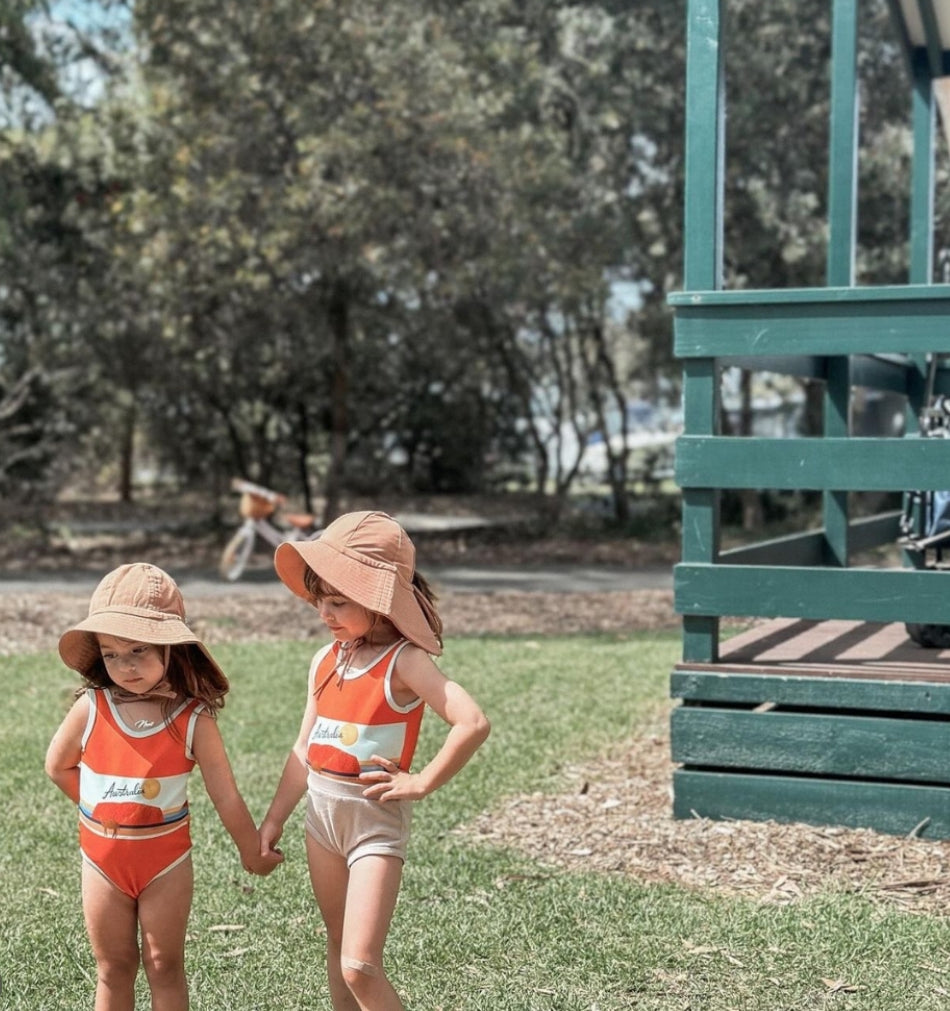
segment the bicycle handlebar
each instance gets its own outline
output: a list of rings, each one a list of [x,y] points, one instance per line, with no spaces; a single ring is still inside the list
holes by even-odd
[[[234,478],[231,482],[231,489],[236,492],[255,496],[276,504],[280,504],[286,501],[286,497],[278,492],[239,478]]]

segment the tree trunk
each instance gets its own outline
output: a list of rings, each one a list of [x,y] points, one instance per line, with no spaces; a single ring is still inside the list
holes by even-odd
[[[308,470],[309,459],[310,455],[309,444],[308,414],[305,402],[300,402],[297,406],[298,419],[297,424],[298,432],[297,447],[298,451],[297,456],[300,483],[304,496],[304,507],[307,513],[313,513],[314,509]]]
[[[326,480],[323,525],[329,524],[340,512],[345,476],[346,452],[349,426],[348,411],[348,384],[349,319],[346,286],[339,280],[334,286],[327,311],[327,317],[332,347],[331,364],[332,373],[330,388],[330,458]]]
[[[136,409],[134,399],[128,406],[122,409],[119,452],[119,498],[122,503],[131,503],[133,498],[134,441],[136,422]]]

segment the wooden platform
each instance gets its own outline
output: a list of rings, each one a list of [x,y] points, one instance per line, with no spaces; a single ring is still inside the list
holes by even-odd
[[[777,619],[756,626],[723,642],[719,662],[715,664],[683,663],[677,665],[677,670],[715,671],[726,668],[733,672],[830,677],[877,678],[950,682],[950,650],[926,649],[910,639],[903,624],[834,620],[820,621]]]
[[[671,755],[678,767],[673,774],[674,816],[787,821],[867,827],[894,834],[914,833],[935,838],[950,838],[950,650],[925,649],[909,638],[903,624],[782,619],[769,621],[723,642],[718,663],[679,663],[671,675],[671,696],[681,700],[671,715]]]

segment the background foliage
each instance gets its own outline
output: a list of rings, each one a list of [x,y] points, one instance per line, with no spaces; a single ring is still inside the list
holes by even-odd
[[[680,283],[685,2],[357,0],[335,3],[307,0],[74,0],[68,4],[20,0],[0,13],[0,495],[54,495],[70,486],[109,488],[128,500],[142,481],[219,491],[233,473],[274,485],[335,512],[342,495],[381,486],[428,492],[494,491],[514,474],[559,502],[577,478],[578,452],[593,436],[603,442],[615,516],[626,518],[631,461],[607,436],[626,429],[631,398],[677,399],[666,294]],[[728,0],[726,253],[729,286],[785,287],[824,283],[830,3],[826,0]],[[906,281],[910,91],[883,0],[861,3],[860,282]]]

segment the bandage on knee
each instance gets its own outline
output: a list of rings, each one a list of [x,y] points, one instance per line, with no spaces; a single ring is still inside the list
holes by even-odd
[[[370,976],[378,976],[380,971],[379,968],[369,963],[343,955],[341,958],[341,966],[345,969],[351,969]]]

